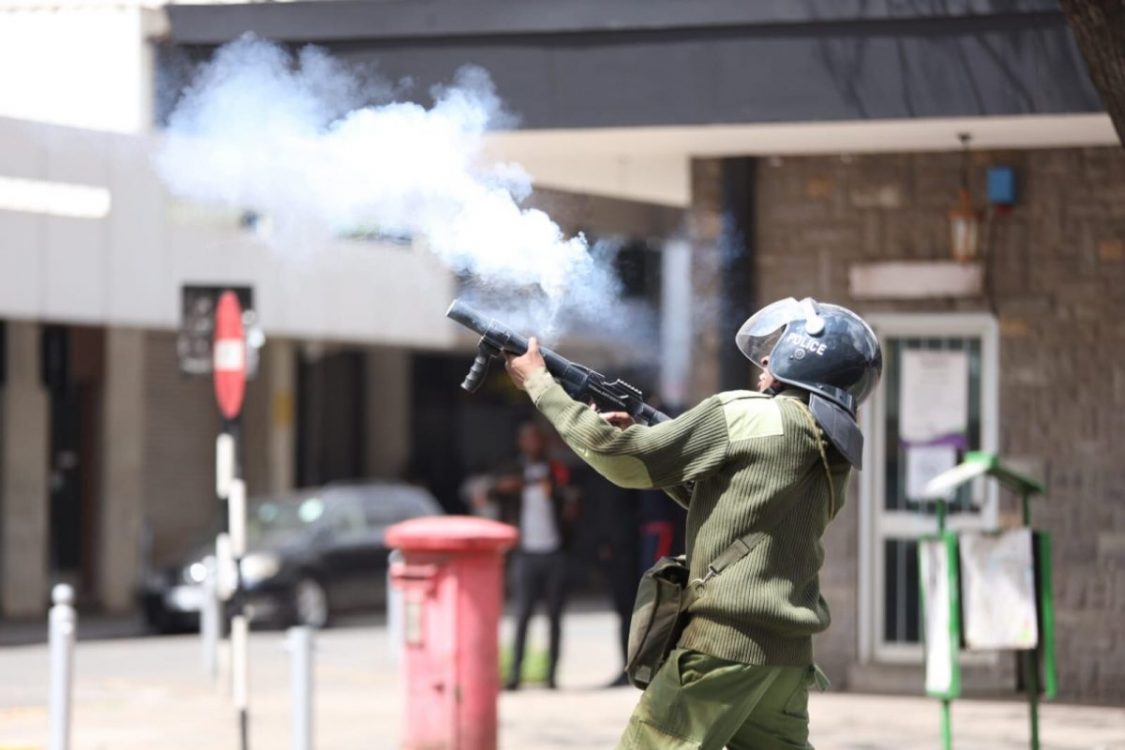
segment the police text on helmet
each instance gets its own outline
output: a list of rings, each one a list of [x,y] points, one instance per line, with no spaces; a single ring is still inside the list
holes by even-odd
[[[827,348],[826,344],[815,340],[807,336],[795,333],[789,333],[786,337],[788,342],[805,349],[820,356],[823,356]]]

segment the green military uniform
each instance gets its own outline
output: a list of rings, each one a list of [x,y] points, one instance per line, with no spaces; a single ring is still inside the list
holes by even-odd
[[[690,617],[676,650],[646,691],[622,739],[620,747],[807,747],[807,686],[814,673],[811,636],[829,626],[830,614],[819,589],[818,572],[824,558],[820,537],[842,505],[850,467],[825,441],[799,390],[789,390],[776,397],[749,391],[726,392],[711,397],[676,419],[653,427],[613,428],[583,404],[573,401],[544,369],[530,375],[524,385],[535,404],[574,451],[609,480],[629,488],[663,488],[687,509],[687,554],[692,580],[706,578],[708,565],[741,536],[762,530],[762,540],[744,557],[698,587],[689,609]],[[680,486],[694,481],[690,497]]]
[[[619,743],[618,748],[655,748],[674,750],[690,748],[720,748],[726,746],[736,750],[789,750],[793,748],[808,748],[808,697],[810,684],[826,685],[822,675],[813,667],[751,665],[728,661],[692,650],[676,649],[645,691]]]

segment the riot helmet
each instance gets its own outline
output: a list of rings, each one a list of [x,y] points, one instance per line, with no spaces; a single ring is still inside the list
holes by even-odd
[[[861,467],[862,436],[855,421],[857,407],[874,389],[881,375],[882,355],[877,337],[864,320],[847,308],[806,298],[799,301],[790,297],[765,306],[746,321],[735,336],[738,348],[757,367],[768,370],[778,381],[810,391],[810,409],[829,439],[853,466]]]

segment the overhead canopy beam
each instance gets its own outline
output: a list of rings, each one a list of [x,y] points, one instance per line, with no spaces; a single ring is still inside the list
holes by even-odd
[[[424,2],[332,2],[261,3],[245,5],[169,5],[167,38],[161,48],[163,79],[174,89],[182,62],[204,60],[216,46],[248,32],[294,45],[316,42],[347,62],[376,67],[390,80],[410,79],[420,99],[434,83],[448,82],[459,67],[473,63],[490,71],[507,106],[530,129],[795,122],[1099,112],[1103,108],[1058,5],[1050,0],[918,0],[914,2],[842,2],[838,0],[708,1],[688,3],[677,0],[580,0],[537,2],[432,0]]]
[[[318,0],[277,4],[169,5],[168,10],[172,22],[171,39],[180,44],[219,44],[235,37],[231,30],[239,28],[278,40],[308,42],[538,34],[603,33],[697,29],[726,29],[744,27],[966,18],[978,20],[990,17],[1036,14],[1058,15],[1058,5],[1050,0],[1014,0],[1010,2],[921,0],[909,3],[882,1],[859,3],[834,0],[768,0],[749,3],[744,0],[707,0],[705,6],[680,0],[648,0],[642,4],[625,0],[567,0],[563,2],[512,2],[508,0],[415,2],[411,0],[372,3],[368,0],[337,0],[329,10]]]
[[[1113,126],[1107,114],[1093,114],[879,120],[844,122],[767,123],[732,125],[520,130],[489,134],[488,153],[491,158],[518,163],[530,173],[537,185],[683,208],[690,204],[689,160],[696,157],[780,156],[822,154],[894,153],[960,150],[959,132],[971,133],[973,147],[983,150],[1107,146],[1117,143]]]

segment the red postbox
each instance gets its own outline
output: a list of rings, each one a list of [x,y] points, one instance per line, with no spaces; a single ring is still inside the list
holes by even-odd
[[[498,630],[503,601],[502,553],[514,545],[519,533],[513,526],[463,515],[413,519],[388,528],[385,543],[403,553],[402,561],[391,565],[391,582],[402,595],[402,643],[405,695],[405,722],[402,746],[408,750],[495,750],[497,743],[497,698],[499,690]]]

